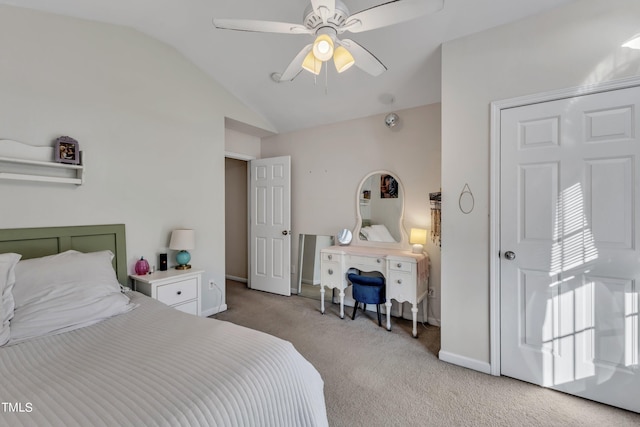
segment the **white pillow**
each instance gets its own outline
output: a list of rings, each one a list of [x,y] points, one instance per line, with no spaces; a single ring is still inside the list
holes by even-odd
[[[372,230],[370,226],[366,226],[361,228],[360,233],[364,236],[366,240],[372,240],[371,236]]]
[[[10,324],[10,344],[34,337],[64,332],[93,324],[105,319],[131,310],[136,307],[122,292],[111,263],[113,255],[110,251],[83,253],[75,251],[68,251],[56,255],[19,261],[15,268],[16,279],[13,291],[15,302],[14,316]]]
[[[12,293],[12,289],[15,282],[15,266],[21,258],[21,255],[13,253],[0,254],[0,338],[0,346],[4,345],[9,341],[10,335],[10,321],[14,314],[14,299]]]
[[[381,224],[376,224],[378,225],[372,225],[371,227],[373,230],[376,236],[376,241],[383,242],[395,242],[397,241],[393,238],[388,230],[385,225]]]
[[[385,225],[378,224],[376,225],[367,226],[361,228],[361,233],[365,236],[366,240],[374,242],[397,242],[391,235]]]

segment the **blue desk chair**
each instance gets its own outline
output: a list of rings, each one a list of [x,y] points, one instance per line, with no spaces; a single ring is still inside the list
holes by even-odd
[[[352,285],[352,294],[355,301],[354,307],[352,315],[352,320],[355,319],[356,312],[360,303],[364,304],[364,309],[366,312],[366,304],[376,304],[378,321],[378,325],[381,326],[381,321],[380,304],[385,303],[386,301],[385,288],[385,277],[366,276],[350,273],[346,276]]]

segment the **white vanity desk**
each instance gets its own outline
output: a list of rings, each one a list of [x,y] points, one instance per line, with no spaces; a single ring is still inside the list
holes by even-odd
[[[332,246],[321,250],[321,313],[325,312],[324,301],[325,287],[332,289],[337,288],[340,292],[340,317],[344,319],[344,302],[345,290],[350,284],[347,279],[347,271],[352,268],[365,272],[379,271],[386,279],[386,308],[387,330],[391,330],[390,314],[391,308],[391,299],[401,302],[410,302],[412,306],[413,329],[412,334],[417,338],[417,305],[427,296],[429,271],[429,257],[424,254],[415,254],[410,251],[363,246],[352,245],[350,246]]]

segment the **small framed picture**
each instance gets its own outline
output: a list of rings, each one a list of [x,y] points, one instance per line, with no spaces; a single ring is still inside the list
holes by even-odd
[[[381,194],[380,198],[398,198],[398,184],[395,178],[391,175],[386,174],[382,174],[381,177],[380,188]]]
[[[74,139],[67,136],[63,136],[56,139],[55,144],[54,150],[55,156],[55,161],[60,163],[73,164],[80,164],[80,153],[78,141]]]

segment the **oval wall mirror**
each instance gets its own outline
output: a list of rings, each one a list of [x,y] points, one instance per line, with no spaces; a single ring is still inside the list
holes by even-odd
[[[404,200],[404,188],[397,175],[391,172],[382,170],[370,173],[363,178],[357,190],[356,201],[357,222],[353,234],[354,243],[363,245],[384,247],[405,248],[408,244],[407,234],[403,226]]]

